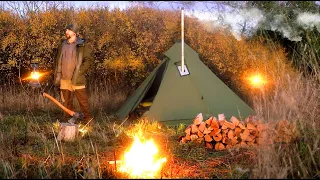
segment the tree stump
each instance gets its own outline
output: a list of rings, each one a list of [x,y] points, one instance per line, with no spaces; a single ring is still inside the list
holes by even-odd
[[[73,141],[78,135],[79,130],[77,129],[79,128],[77,124],[64,123],[60,123],[59,126],[59,133],[57,137],[58,140],[60,141],[64,140],[65,141]]]

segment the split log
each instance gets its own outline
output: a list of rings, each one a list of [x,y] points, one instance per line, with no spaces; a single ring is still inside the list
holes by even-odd
[[[199,130],[197,125],[193,124],[191,126],[191,133],[197,133]]]
[[[185,138],[187,141],[191,140],[190,134],[186,134]]]
[[[194,125],[199,125],[203,120],[203,118],[202,113],[199,113],[196,117],[193,122]]]
[[[241,122],[235,117],[233,115],[230,119],[230,121],[236,126],[234,127],[239,126],[237,125]]]
[[[198,129],[199,129],[199,130],[202,134],[203,132],[206,127],[206,122],[201,122]]]
[[[188,140],[184,137],[180,140],[180,144],[185,144]]]
[[[219,121],[224,120],[225,120],[225,115],[223,114],[218,114],[218,119]]]
[[[222,120],[224,119],[218,121],[221,128],[224,124],[224,122],[227,120]]]
[[[228,134],[227,132],[227,136],[229,139],[233,139],[234,137],[234,131],[233,130],[229,130]]]
[[[187,128],[186,127],[185,133],[189,135],[191,134],[191,127]]]
[[[221,130],[222,128],[223,130],[228,128],[228,126],[224,124],[221,126]]]
[[[247,123],[247,129],[252,130],[256,130],[256,127],[251,123]]]
[[[211,138],[211,135],[210,137],[207,133],[204,137],[206,142],[210,142],[214,139]]]
[[[199,143],[203,142],[204,140],[204,138],[203,137],[199,137],[199,139],[198,137],[196,141]]]
[[[208,142],[206,142],[206,147],[210,149],[213,149],[213,147],[212,143]]]
[[[246,139],[246,141],[250,142],[254,141],[255,137],[250,134],[249,134]]]
[[[234,123],[233,123],[226,121],[225,120],[224,125],[231,129],[235,129],[235,127]]]
[[[212,131],[207,128],[205,128],[203,132],[203,134],[207,134],[212,133],[210,132]]]
[[[244,129],[243,134],[249,135],[250,133],[249,129],[245,128],[247,129]]]
[[[242,131],[243,130],[239,127],[236,127],[234,133],[236,136],[240,136],[239,135]]]
[[[198,136],[199,135],[193,134],[191,136],[190,134],[191,141],[197,140]]]
[[[231,138],[231,145],[233,146],[237,144],[238,142],[237,138],[233,138],[232,140]]]
[[[60,141],[71,141],[76,140],[74,139],[78,136],[79,130],[78,130],[79,128],[77,124],[64,123],[60,123],[59,126],[59,132],[57,138]]]
[[[217,136],[215,135],[221,132],[221,129],[214,129],[208,134],[211,136]]]
[[[246,128],[241,121],[238,125],[238,127],[242,128],[240,129],[245,129]]]
[[[217,150],[221,150],[225,149],[225,147],[222,143],[218,142],[215,144],[215,149]]]
[[[221,133],[219,133],[214,136],[213,137],[214,141],[218,142],[222,140],[222,136]]]
[[[201,131],[197,131],[199,132],[197,134],[199,138],[201,138],[205,135],[202,133],[201,132]]]
[[[240,144],[240,146],[244,147],[248,145],[247,144],[245,141],[241,141]]]
[[[209,126],[210,126],[213,119],[212,115],[211,117],[207,118],[209,119],[204,122]]]
[[[211,122],[211,126],[210,127],[214,129],[220,128],[219,127],[219,121],[215,118],[213,118]]]

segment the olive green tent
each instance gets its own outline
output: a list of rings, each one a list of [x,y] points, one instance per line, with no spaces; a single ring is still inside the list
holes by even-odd
[[[184,43],[184,55],[185,73],[181,73],[181,50],[181,42],[177,42],[165,53],[165,57],[162,61],[141,84],[138,88],[127,100],[118,111],[115,116],[121,119],[126,119],[130,113],[136,112],[142,110],[143,102],[149,101],[152,102],[147,111],[143,112],[141,116],[151,121],[157,121],[162,124],[167,125],[178,125],[181,123],[190,124],[197,114],[201,113],[205,119],[211,116],[218,116],[218,114],[224,114],[227,119],[233,116],[240,118],[246,117],[252,113],[252,109],[226,85],[200,60],[198,54],[190,47]]]

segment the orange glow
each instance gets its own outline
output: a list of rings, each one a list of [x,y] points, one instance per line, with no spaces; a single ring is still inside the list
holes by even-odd
[[[124,172],[128,174],[131,178],[155,178],[158,174],[159,170],[160,170],[163,163],[167,161],[167,159],[165,158],[157,158],[158,149],[154,143],[152,139],[146,141],[145,143],[141,142],[141,139],[137,136],[134,137],[134,142],[129,151],[124,154],[124,158],[121,162],[120,168],[120,172]]]
[[[31,72],[31,79],[38,80],[40,76],[40,73],[38,72]]]
[[[250,83],[253,87],[257,87],[257,88],[261,87],[266,84],[266,80],[259,74],[255,74],[257,75],[254,75],[249,78],[250,82]]]
[[[27,77],[22,80],[27,80],[31,79],[34,80],[38,80],[43,76],[48,73],[45,73],[47,72],[41,73],[36,71],[32,71],[34,72],[31,72],[30,76]]]

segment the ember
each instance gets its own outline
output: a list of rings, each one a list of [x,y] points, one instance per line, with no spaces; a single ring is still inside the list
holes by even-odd
[[[167,159],[165,158],[161,158],[157,157],[158,150],[152,139],[146,141],[145,143],[141,142],[141,139],[137,136],[134,137],[134,142],[129,151],[124,154],[124,158],[120,166],[120,172],[124,172],[128,174],[130,177],[135,178],[152,178],[156,177],[163,163],[167,161]]]

